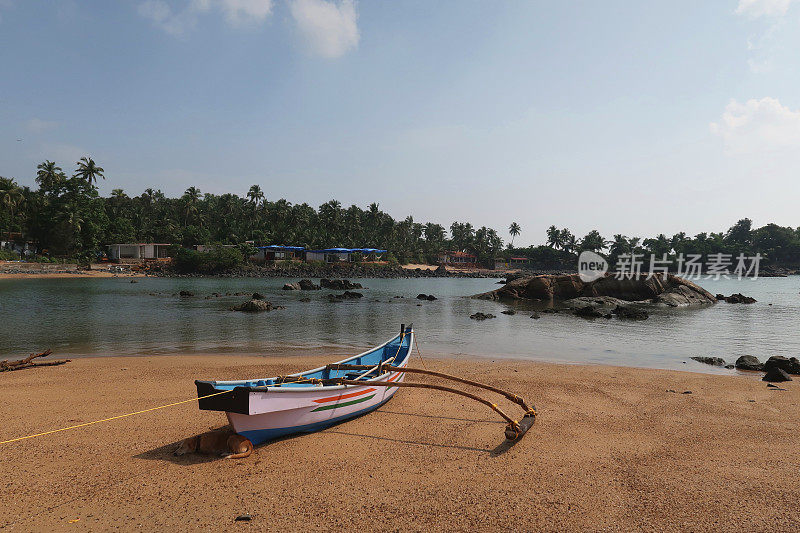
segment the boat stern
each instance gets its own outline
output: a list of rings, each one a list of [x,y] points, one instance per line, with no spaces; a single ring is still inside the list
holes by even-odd
[[[220,389],[215,386],[215,382],[196,380],[195,382],[197,389],[199,408],[203,410],[219,411],[237,413],[247,415],[249,414],[249,407],[250,393],[249,388],[243,387],[236,387],[225,393],[225,389]]]

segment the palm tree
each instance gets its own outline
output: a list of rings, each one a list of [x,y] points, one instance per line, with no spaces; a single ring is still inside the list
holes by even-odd
[[[257,207],[260,203],[264,200],[265,196],[260,186],[258,185],[252,185],[247,193],[247,197],[253,205]]]
[[[77,168],[73,177],[80,177],[86,181],[91,185],[97,182],[97,177],[105,179],[103,168],[96,165],[96,164],[92,158],[84,156],[77,163]]]
[[[184,211],[185,221],[184,226],[188,226],[188,220],[190,215],[197,215],[198,211],[198,206],[201,195],[201,191],[197,187],[191,186],[185,192],[182,198],[185,204]]]
[[[37,175],[36,180],[42,189],[50,190],[55,188],[63,182],[64,178],[63,170],[51,161],[47,160],[44,163],[40,163],[37,167]]]
[[[546,230],[547,238],[547,245],[553,248],[560,248],[563,246],[562,235],[561,231],[554,225],[552,225]]]
[[[22,204],[24,200],[24,196],[21,188],[17,186],[14,180],[2,178],[2,182],[0,182],[0,204],[8,208],[10,215],[8,231],[9,241],[11,240],[11,236],[12,224],[14,220],[14,209]]]
[[[521,229],[520,225],[516,222],[512,222],[510,226],[509,227],[509,232],[512,237],[511,245],[512,249],[513,247],[514,238],[517,236],[521,233]]]

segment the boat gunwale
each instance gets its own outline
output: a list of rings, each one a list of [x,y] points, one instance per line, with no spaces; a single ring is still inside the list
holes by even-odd
[[[228,390],[241,390],[249,392],[259,392],[263,393],[270,392],[290,393],[341,390],[358,387],[362,385],[328,385],[318,386],[310,384],[306,386],[299,387],[265,386],[236,386]],[[361,357],[384,347],[399,337],[404,336],[405,332],[393,337],[381,344],[358,354],[330,364],[344,364],[354,359]],[[241,382],[242,380],[212,381],[196,380],[196,382],[210,383],[216,391],[218,385],[229,385]],[[407,334],[409,338],[409,346],[403,364],[407,361],[413,347],[414,337],[414,331],[412,326]],[[317,368],[287,375],[287,377],[302,376],[324,370],[327,365]],[[364,381],[365,387],[372,381],[379,381],[396,372],[390,371]],[[261,378],[249,381],[270,380],[274,379],[278,376],[267,378]]]

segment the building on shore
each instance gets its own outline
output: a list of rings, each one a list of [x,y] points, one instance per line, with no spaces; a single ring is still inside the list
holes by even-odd
[[[456,251],[446,251],[439,254],[438,260],[440,264],[447,266],[458,268],[478,268],[477,259],[478,257],[468,252]]]
[[[252,259],[267,261],[302,261],[304,253],[305,247],[276,245],[271,245],[267,246],[259,246],[255,247],[260,251]]]
[[[525,257],[512,257],[508,258],[495,258],[495,270],[512,269],[516,269],[525,268],[529,262],[529,259]]]
[[[319,250],[306,250],[305,255],[305,261],[322,261],[327,263],[348,262],[354,262],[360,260],[366,262],[378,262],[382,260],[382,256],[387,250],[371,248],[330,248]]]
[[[110,261],[124,262],[127,260],[139,261],[140,260],[149,260],[166,259],[168,256],[168,250],[171,245],[162,243],[129,243],[125,244],[113,244],[107,245]]]

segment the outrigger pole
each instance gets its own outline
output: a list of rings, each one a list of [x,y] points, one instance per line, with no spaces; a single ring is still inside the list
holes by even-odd
[[[513,441],[522,437],[534,424],[536,415],[535,407],[529,407],[522,398],[514,394],[492,386],[446,374],[422,369],[396,367],[391,365],[380,364],[377,370],[379,375],[388,372],[413,373],[423,374],[450,380],[485,389],[502,395],[511,401],[519,405],[525,412],[521,420],[514,420],[500,409],[497,405],[481,397],[453,388],[433,384],[379,381],[364,381],[341,378],[330,378],[321,380],[325,385],[332,384],[367,386],[398,387],[426,388],[448,392],[469,398],[488,406],[502,417],[507,423],[505,430],[506,439]],[[325,369],[332,370],[375,370],[375,366],[340,364],[328,364]]]

